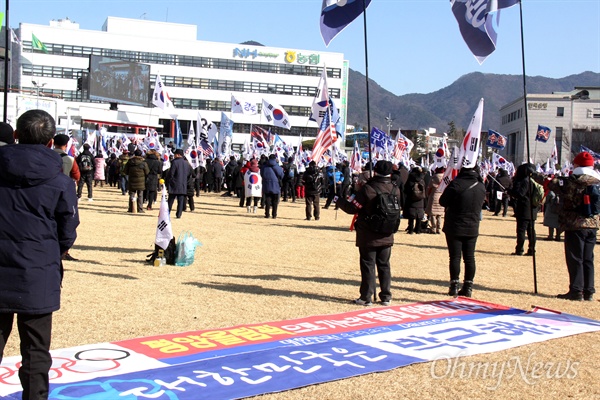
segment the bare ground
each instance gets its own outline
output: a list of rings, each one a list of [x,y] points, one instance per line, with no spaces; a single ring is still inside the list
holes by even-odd
[[[322,210],[321,221],[304,221],[304,202],[281,203],[278,219],[265,219],[260,208],[258,214],[246,214],[246,208],[238,208],[238,199],[207,193],[196,199],[196,211],[172,220],[175,236],[188,229],[204,244],[197,248],[193,266],[155,268],[144,263],[145,256],[152,251],[158,212],[156,208],[143,214],[126,214],[127,198],[115,188],[95,188],[94,202],[81,201],[80,206],[81,223],[76,244],[70,253],[80,261],[66,263],[61,310],[55,314],[52,348],[59,348],[139,337],[345,312],[357,309],[349,301],[357,297],[360,278],[354,234],[348,230],[352,216],[331,210]],[[563,379],[543,377],[536,379],[508,370],[501,380],[481,377],[442,377],[430,362],[260,397],[267,399],[429,399],[469,398],[535,399],[600,398],[600,384],[596,374],[600,367],[600,333],[590,333],[531,345],[500,352],[463,358],[466,363],[496,363],[503,366],[510,361],[554,363],[563,367],[574,362],[577,376]],[[515,220],[485,215],[477,248],[477,271],[474,294],[477,299],[523,309],[535,305],[600,320],[599,302],[572,302],[554,299],[555,295],[569,289],[562,243],[538,241],[537,250],[538,295],[534,294],[532,258],[510,256],[515,244]],[[444,235],[408,235],[401,231],[406,226],[404,221],[392,252],[393,294],[395,304],[446,299],[448,278],[447,253]],[[17,329],[8,344],[5,356],[18,355]],[[548,230],[539,223],[536,228],[539,238],[546,236]]]

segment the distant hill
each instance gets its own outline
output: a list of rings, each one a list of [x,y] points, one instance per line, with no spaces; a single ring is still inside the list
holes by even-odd
[[[480,98],[485,98],[483,129],[500,129],[501,117],[499,111],[501,107],[523,95],[521,75],[486,74],[475,72],[461,77],[449,86],[428,94],[410,94],[397,96],[382,87],[372,80],[369,81],[370,113],[371,125],[387,130],[386,118],[390,113],[393,120],[391,129],[422,129],[432,127],[442,132],[448,130],[448,122],[454,121],[458,129],[466,129]],[[558,79],[547,78],[539,76],[527,77],[527,94],[541,93],[564,92],[573,90],[577,86],[593,86],[600,87],[600,73],[585,72]],[[348,124],[358,124],[364,128],[367,124],[366,99],[366,87],[365,76],[359,72],[350,69],[348,96]]]

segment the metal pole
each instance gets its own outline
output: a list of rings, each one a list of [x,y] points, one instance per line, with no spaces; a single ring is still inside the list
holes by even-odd
[[[9,70],[8,65],[9,49],[12,48],[9,32],[9,0],[6,0],[5,13],[5,46],[4,69],[4,93],[3,116],[3,122],[7,124],[7,114],[8,96],[8,92]]]
[[[524,107],[525,127],[526,136],[527,162],[530,160],[530,145],[529,140],[528,113],[527,96],[526,81],[525,62],[524,39],[523,20],[522,1],[519,1],[520,17],[521,42],[522,54],[522,67]],[[538,294],[536,259],[536,252],[534,246],[532,255],[534,286],[534,293]],[[535,222],[533,212],[533,207],[530,206],[530,213],[531,223],[530,227],[532,238],[535,244]],[[529,198],[531,199],[533,191],[533,185],[529,181]],[[529,180],[534,179],[530,175]]]
[[[363,8],[364,40],[365,62],[366,88],[367,115],[367,128],[368,138],[369,160],[369,177],[373,177],[373,170],[371,148],[371,131],[370,108],[369,85],[368,55],[367,25],[366,5],[366,1],[363,0]]]

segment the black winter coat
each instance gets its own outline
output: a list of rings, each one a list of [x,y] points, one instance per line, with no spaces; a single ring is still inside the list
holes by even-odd
[[[146,178],[146,189],[150,191],[158,191],[158,183],[162,173],[163,162],[154,154],[148,154],[146,157],[146,163],[148,166],[149,172]]]
[[[469,237],[478,236],[481,217],[482,209],[486,194],[485,187],[477,171],[470,169],[461,169],[456,178],[450,182],[443,192],[439,200],[439,204],[445,208],[445,213],[443,231],[447,234],[455,236],[462,236]]]
[[[356,246],[366,248],[392,246],[394,243],[394,234],[386,234],[372,231],[368,227],[367,216],[374,214],[375,206],[375,199],[377,195],[376,188],[382,193],[391,193],[393,189],[400,197],[401,195],[399,188],[393,185],[390,178],[376,175],[368,180],[359,190],[355,195],[354,200],[350,202],[346,199],[342,197],[338,200],[337,205],[345,212],[351,214],[358,214],[357,218],[354,225],[356,232]]]
[[[0,196],[2,203],[0,210],[0,313],[44,314],[56,311],[60,308],[60,296],[63,271],[61,257],[73,244],[76,238],[76,228],[79,222],[76,192],[72,179],[62,173],[62,159],[56,152],[42,145],[17,144],[0,147]]]
[[[139,156],[131,157],[125,166],[125,174],[128,175],[128,190],[136,191],[137,190],[145,190],[146,186],[146,177],[149,173],[149,169],[143,157]]]
[[[192,171],[192,167],[186,159],[182,157],[178,158],[174,158],[171,163],[171,167],[168,174],[167,179],[167,188],[169,195],[187,195],[187,191],[188,177]]]

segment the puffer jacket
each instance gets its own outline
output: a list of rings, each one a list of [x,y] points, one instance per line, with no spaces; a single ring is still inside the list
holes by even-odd
[[[128,190],[132,191],[141,190],[145,190],[146,181],[146,177],[149,173],[149,169],[143,157],[139,156],[131,157],[125,166],[125,174],[128,175]]]
[[[600,229],[600,215],[586,216],[581,215],[579,208],[583,201],[583,195],[582,193],[586,186],[600,184],[600,180],[597,173],[593,171],[589,171],[590,174],[585,173],[587,168],[577,168],[571,176],[567,178],[563,177],[559,178],[555,178],[549,183],[548,188],[558,194],[562,206],[559,210],[559,229],[563,231],[569,231],[585,229]]]
[[[57,153],[43,145],[18,144],[0,147],[0,196],[2,203],[0,210],[0,281],[0,313],[44,314],[56,311],[60,308],[60,295],[63,270],[60,256],[72,246],[76,238],[76,228],[79,223],[76,192],[71,178],[62,173],[62,159]]]
[[[387,234],[373,231],[369,229],[368,224],[367,217],[374,214],[376,204],[375,200],[377,196],[376,188],[382,193],[390,193],[394,191],[401,197],[401,190],[393,185],[389,176],[383,176],[375,175],[364,184],[356,194],[353,200],[349,201],[341,196],[337,201],[337,205],[345,212],[349,214],[358,214],[354,225],[356,232],[356,239],[355,243],[357,247],[367,248],[392,246],[394,243],[394,234]]]
[[[446,234],[457,236],[462,236],[469,237],[478,236],[482,209],[486,194],[485,187],[477,171],[463,168],[454,180],[446,187],[439,200],[440,205],[445,207],[445,212],[443,230]]]
[[[263,188],[263,193],[280,194],[281,192],[281,185],[280,183],[283,178],[283,170],[277,163],[275,159],[269,159],[266,163],[262,165],[260,169],[262,178]]]

